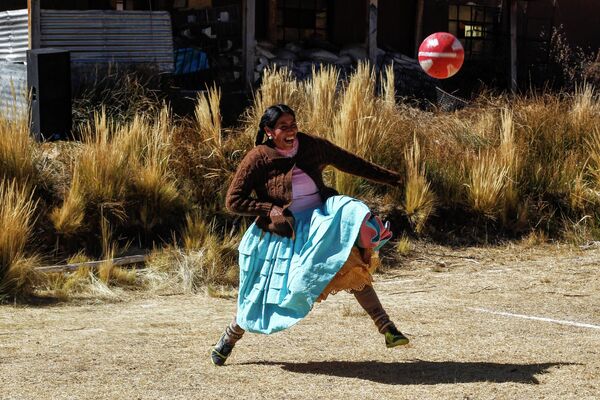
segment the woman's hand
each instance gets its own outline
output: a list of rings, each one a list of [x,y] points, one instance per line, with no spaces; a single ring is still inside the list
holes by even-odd
[[[270,217],[281,216],[283,215],[283,210],[281,207],[274,205],[273,205],[270,211],[269,215]]]
[[[293,228],[294,224],[294,220],[292,215],[289,210],[285,210],[279,206],[273,205],[269,213],[270,221],[269,225],[274,233],[286,237],[294,237],[294,232]]]

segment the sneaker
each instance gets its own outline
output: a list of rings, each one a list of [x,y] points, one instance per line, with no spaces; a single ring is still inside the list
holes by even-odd
[[[216,366],[220,366],[224,365],[226,360],[230,354],[234,346],[226,341],[226,334],[223,334],[215,346],[211,349],[211,359],[212,363]]]
[[[385,342],[387,348],[391,348],[402,345],[405,345],[409,343],[409,339],[400,332],[396,327],[392,325],[388,329],[385,333]]]

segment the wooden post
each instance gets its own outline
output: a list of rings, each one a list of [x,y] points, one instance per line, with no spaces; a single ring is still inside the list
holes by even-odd
[[[276,44],[277,40],[277,0],[269,0],[268,5],[268,39],[270,43]]]
[[[518,16],[518,0],[511,0],[510,5],[510,72],[511,90],[513,94],[517,92],[518,87],[517,66],[517,36],[518,32],[517,28]]]
[[[80,268],[87,268],[94,269],[100,267],[102,264],[109,263],[114,266],[120,266],[147,262],[149,256],[143,255],[136,255],[132,256],[128,256],[106,260],[85,262],[72,264],[37,267],[34,269],[39,272],[48,273],[64,272],[75,271]]]
[[[28,20],[29,42],[29,49],[36,49],[40,48],[41,25],[40,22],[41,15],[40,8],[40,0],[27,0],[28,14]]]
[[[255,55],[255,24],[256,0],[243,0],[243,39],[244,61],[244,78],[247,89],[251,91],[254,83]]]
[[[367,23],[367,54],[372,66],[376,66],[377,46],[377,34],[378,12],[378,0],[368,0]]]
[[[420,45],[423,39],[423,24],[424,4],[424,0],[418,0],[417,5],[416,17],[415,26],[415,44],[414,55],[415,59],[418,58],[418,53]]]

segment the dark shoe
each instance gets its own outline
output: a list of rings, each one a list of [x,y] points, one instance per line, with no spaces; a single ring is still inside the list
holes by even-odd
[[[229,344],[226,340],[226,334],[223,334],[216,345],[215,345],[211,351],[211,359],[212,363],[216,366],[223,366],[226,360],[231,353],[234,346],[233,344]]]
[[[409,339],[405,336],[393,325],[388,328],[388,329],[385,333],[385,342],[387,348],[391,348],[402,345],[405,345],[409,343]]]

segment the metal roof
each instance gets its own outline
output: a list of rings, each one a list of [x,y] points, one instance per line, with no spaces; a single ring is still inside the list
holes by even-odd
[[[0,62],[25,62],[26,54],[28,47],[28,16],[27,9],[22,10],[4,11],[0,12]]]
[[[172,33],[170,14],[164,11],[125,11],[103,10],[41,10],[41,47],[66,49],[71,51],[71,60],[75,63],[111,63],[156,64],[161,72],[173,72],[174,61]]]

